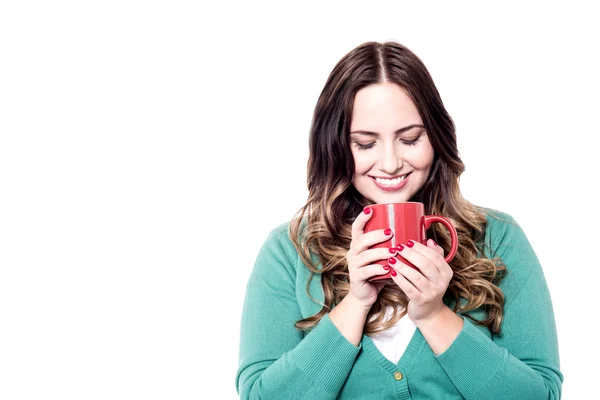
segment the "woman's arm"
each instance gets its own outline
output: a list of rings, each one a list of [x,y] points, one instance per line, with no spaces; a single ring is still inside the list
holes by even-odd
[[[287,231],[283,226],[270,234],[260,251],[248,283],[242,317],[240,344],[240,363],[236,378],[237,391],[242,399],[336,399],[352,367],[360,349],[345,338],[327,315],[305,336],[294,327],[295,322],[302,318],[296,295],[296,266],[298,256],[292,244],[286,239]]]
[[[551,299],[540,263],[524,233],[514,220],[507,216],[507,220],[500,231],[492,239],[492,247],[508,268],[508,275],[500,286],[504,291],[506,302],[501,334],[489,338],[466,317],[461,331],[449,348],[437,357],[439,362],[460,392],[467,399],[559,399],[561,395],[563,376],[560,370],[557,335]]]

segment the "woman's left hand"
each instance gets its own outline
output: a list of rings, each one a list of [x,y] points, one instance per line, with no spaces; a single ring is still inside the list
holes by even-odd
[[[395,257],[396,263],[388,263],[392,267],[391,272],[392,278],[408,297],[409,301],[407,308],[407,313],[411,320],[417,324],[422,321],[426,321],[434,317],[445,305],[442,300],[453,275],[453,271],[444,258],[444,250],[429,238],[426,246],[415,241],[409,241],[404,245],[399,246],[398,254],[417,267],[419,271],[403,263]]]

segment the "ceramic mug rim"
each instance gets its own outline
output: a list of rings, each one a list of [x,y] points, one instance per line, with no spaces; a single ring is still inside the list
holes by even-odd
[[[424,205],[424,203],[422,202],[409,201],[405,202],[394,202],[380,203],[376,203],[368,205],[367,207],[369,207],[381,205],[387,205],[406,204],[420,204]]]

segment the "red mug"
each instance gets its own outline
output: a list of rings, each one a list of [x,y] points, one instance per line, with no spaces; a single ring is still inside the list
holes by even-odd
[[[377,204],[369,205],[373,214],[371,218],[366,224],[364,230],[365,233],[370,231],[390,228],[394,233],[393,237],[384,242],[379,243],[369,248],[389,248],[396,247],[400,244],[404,244],[409,240],[415,241],[425,245],[427,240],[426,231],[432,223],[438,222],[444,224],[449,231],[451,236],[451,248],[445,258],[446,262],[450,262],[456,254],[458,243],[456,228],[451,224],[449,220],[441,216],[431,215],[424,215],[424,204],[419,202],[403,202],[401,203],[395,203]],[[369,279],[369,281],[376,281],[388,279],[392,279],[389,272],[386,274],[378,275]],[[418,270],[414,265],[399,255],[395,255],[400,261]],[[376,264],[384,265],[388,265],[387,260],[380,260]]]

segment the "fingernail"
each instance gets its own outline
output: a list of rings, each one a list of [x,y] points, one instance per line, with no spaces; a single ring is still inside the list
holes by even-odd
[[[392,276],[396,276],[397,274],[397,273],[393,268],[392,270],[391,268],[390,273]]]
[[[368,214],[367,215],[371,213],[371,208],[369,207],[365,207],[363,210],[364,214]]]
[[[401,252],[404,248],[405,247],[401,244],[400,243],[397,247],[398,252]]]
[[[390,254],[396,254],[397,250],[396,248],[390,248],[388,249]]]
[[[388,261],[388,263],[392,265],[396,264],[397,260],[396,259],[392,257],[392,259],[391,257]]]
[[[387,236],[392,234],[392,230],[388,228],[389,229],[385,229],[384,232],[384,234]]]
[[[384,264],[383,269],[387,271],[388,270],[392,267],[389,267],[391,266],[385,265]]]
[[[412,248],[414,246],[414,242],[412,240],[408,240],[406,244],[408,247]]]

